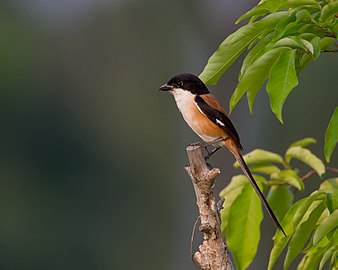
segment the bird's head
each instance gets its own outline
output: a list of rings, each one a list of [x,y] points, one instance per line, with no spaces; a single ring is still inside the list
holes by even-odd
[[[187,91],[194,95],[198,95],[207,94],[209,93],[209,91],[203,82],[196,76],[192,74],[188,73],[184,73],[175,76],[170,79],[167,83],[161,86],[159,90],[164,91],[168,91],[175,95],[176,94],[182,93],[182,91]]]

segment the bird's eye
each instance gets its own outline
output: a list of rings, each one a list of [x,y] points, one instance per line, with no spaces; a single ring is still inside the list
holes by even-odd
[[[175,84],[177,84],[177,86],[181,88],[182,86],[183,88],[183,82],[181,81],[179,81]]]

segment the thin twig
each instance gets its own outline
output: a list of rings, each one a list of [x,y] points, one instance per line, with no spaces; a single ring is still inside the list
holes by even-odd
[[[196,219],[196,220],[194,224],[191,236],[190,247],[190,256],[195,263],[192,252],[194,237],[195,232],[197,224],[200,219],[200,217],[199,215]]]
[[[337,53],[338,51],[338,49],[324,49],[320,51],[323,53]]]
[[[302,182],[303,181],[307,179],[312,176],[312,175],[316,173],[316,171],[314,170],[312,170],[310,171],[301,177]],[[338,168],[326,167],[324,168],[328,171],[330,171],[334,173],[338,173]]]

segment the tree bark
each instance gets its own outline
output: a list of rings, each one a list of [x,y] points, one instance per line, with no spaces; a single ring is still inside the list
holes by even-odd
[[[220,175],[220,170],[216,168],[209,168],[202,153],[202,147],[198,145],[191,145],[186,148],[189,161],[189,165],[185,168],[191,179],[195,191],[201,222],[199,229],[203,234],[204,241],[199,247],[199,251],[195,252],[193,259],[200,269],[207,270],[233,270],[234,268],[221,233],[219,214],[213,193],[214,181]]]

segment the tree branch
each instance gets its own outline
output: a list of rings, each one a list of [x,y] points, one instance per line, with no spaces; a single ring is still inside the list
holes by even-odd
[[[209,169],[206,163],[203,155],[201,146],[197,145],[191,145],[186,148],[190,165],[185,168],[192,181],[196,196],[201,222],[199,229],[204,234],[204,241],[199,247],[199,251],[195,252],[193,259],[201,270],[232,270],[234,268],[229,255],[221,233],[219,215],[212,189],[214,186],[214,180],[220,175],[220,170],[216,168]]]

